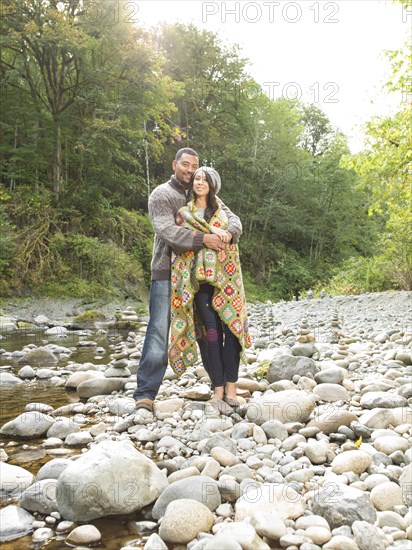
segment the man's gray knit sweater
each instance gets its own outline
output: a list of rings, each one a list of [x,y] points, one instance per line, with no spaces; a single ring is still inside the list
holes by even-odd
[[[148,210],[155,232],[153,254],[151,267],[152,275],[152,280],[169,280],[171,275],[171,248],[178,253],[191,250],[198,251],[203,247],[203,233],[194,234],[191,230],[177,226],[175,220],[176,213],[182,207],[186,205],[187,200],[185,186],[178,180],[173,175],[169,181],[156,187],[149,197]],[[239,218],[232,213],[223,203],[221,208],[226,212],[229,223],[227,230],[233,235],[233,242],[237,242],[242,232],[242,226]]]

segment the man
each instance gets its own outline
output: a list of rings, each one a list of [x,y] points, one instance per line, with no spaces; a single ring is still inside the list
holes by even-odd
[[[219,251],[226,247],[218,235],[199,233],[194,234],[191,230],[177,226],[175,220],[176,212],[187,203],[187,195],[192,175],[199,166],[199,156],[192,148],[183,148],[178,151],[172,165],[174,174],[169,181],[155,188],[149,198],[149,213],[155,232],[153,254],[151,267],[152,275],[149,308],[150,319],[148,325],[137,375],[137,387],[134,393],[136,404],[136,410],[143,409],[153,411],[153,403],[162,382],[168,361],[168,342],[170,319],[171,277],[171,249],[180,252],[193,250],[198,252],[203,246]],[[227,207],[223,205],[229,221],[228,232],[232,235],[233,242],[237,242],[242,232],[241,221]]]

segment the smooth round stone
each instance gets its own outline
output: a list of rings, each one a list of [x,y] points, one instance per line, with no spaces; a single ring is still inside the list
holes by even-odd
[[[170,502],[167,507],[160,526],[159,535],[162,540],[175,544],[186,544],[197,536],[201,532],[206,532],[210,531],[214,523],[214,517],[210,509],[200,502],[190,499],[181,499]]]
[[[400,486],[393,482],[388,481],[377,485],[371,490],[371,496],[370,494],[371,501],[377,510],[383,511],[388,510],[392,510],[394,506],[399,505],[403,503],[402,496],[402,490]]]
[[[33,543],[40,543],[50,539],[53,538],[54,534],[53,530],[51,528],[43,527],[45,528],[40,528],[33,532],[32,539]]]
[[[210,452],[211,457],[215,459],[220,465],[225,466],[232,466],[238,463],[239,459],[230,451],[222,447],[214,447]]]
[[[374,442],[374,446],[378,452],[382,452],[388,455],[392,454],[396,451],[404,452],[410,448],[410,444],[407,439],[399,436],[386,436],[382,437],[378,437]]]
[[[325,518],[321,516],[315,515],[310,515],[306,516],[302,516],[297,519],[295,523],[297,529],[306,529],[310,527],[321,527],[326,528],[330,530],[329,525]]]
[[[315,544],[322,545],[329,541],[332,537],[332,535],[329,528],[318,526],[309,526],[305,531],[305,536],[309,537]]]
[[[353,472],[357,474],[361,474],[369,467],[372,462],[372,458],[365,452],[356,450],[349,450],[351,451],[346,451],[338,455],[333,459],[332,464],[332,471],[337,474],[341,474],[345,472]]]
[[[304,449],[304,453],[306,457],[310,460],[312,464],[324,464],[327,460],[329,447],[327,443],[323,441],[317,441],[315,442],[310,442],[305,445]]]
[[[18,506],[12,505],[8,505],[0,510],[0,543],[20,538],[32,532],[35,519],[33,515]]]
[[[273,512],[257,512],[251,515],[250,522],[255,529],[258,535],[262,537],[266,537],[270,539],[278,540],[287,533],[287,529],[282,519],[277,513]]]
[[[327,543],[323,545],[322,550],[359,550],[358,546],[354,540],[348,537],[341,535],[336,535],[331,538]]]
[[[66,539],[66,543],[73,545],[80,545],[85,544],[90,545],[99,543],[101,539],[101,534],[99,530],[95,526],[90,524],[91,525],[84,525],[74,528],[70,533]]]
[[[86,431],[79,431],[81,432],[72,433],[68,435],[65,439],[65,444],[68,446],[82,446],[86,445],[92,441],[93,441],[93,437],[91,436],[90,432]]]
[[[230,537],[231,536],[226,536],[221,534],[217,534],[212,540],[207,541],[202,550],[223,550],[221,549],[230,550],[242,550],[242,546],[237,542]]]
[[[68,521],[62,521],[57,525],[56,529],[56,533],[66,533],[72,530],[76,525],[74,522]]]
[[[403,531],[405,531],[407,527],[406,523],[403,517],[399,514],[393,511],[382,511],[377,513],[377,523],[379,527],[393,527]]]
[[[195,467],[188,467],[170,474],[168,478],[169,483],[172,483],[180,479],[184,479],[189,477],[194,476],[200,475],[200,471]]]
[[[314,388],[313,393],[318,396],[320,400],[327,402],[346,401],[350,399],[350,396],[347,390],[341,386],[337,384],[322,383],[318,385]]]
[[[207,462],[202,470],[202,475],[212,477],[210,478],[217,479],[221,469],[220,465],[215,459],[211,458]]]
[[[379,484],[388,482],[388,478],[386,475],[382,474],[372,474],[368,476],[367,476],[364,481],[368,491],[372,490],[375,486],[379,485]]]
[[[321,371],[315,374],[315,381],[319,384],[323,383],[338,384],[344,379],[346,373],[345,369],[338,367],[332,367]]]

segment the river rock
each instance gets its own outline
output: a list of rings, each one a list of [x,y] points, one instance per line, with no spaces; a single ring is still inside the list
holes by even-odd
[[[160,526],[159,534],[162,540],[175,544],[186,544],[197,536],[199,532],[209,532],[214,523],[214,516],[208,507],[196,500],[190,499],[179,499],[169,503],[167,507]]]
[[[144,547],[144,550],[168,550],[167,546],[157,533],[152,533],[148,539]]]
[[[394,506],[403,504],[402,488],[396,483],[390,481],[382,483],[375,486],[371,491],[370,497],[371,501],[377,510],[383,511],[386,510],[393,510]]]
[[[89,431],[85,430],[68,434],[64,441],[66,446],[76,447],[85,446],[92,442],[93,438]]]
[[[358,489],[334,482],[328,482],[323,488],[316,492],[315,496],[311,502],[312,512],[325,518],[331,528],[335,528],[345,525],[352,525],[353,521],[364,520],[372,524],[376,519],[376,512],[367,494]]]
[[[50,428],[47,432],[47,438],[59,438],[63,440],[70,434],[80,431],[80,427],[79,424],[68,419],[64,419],[60,420],[57,420]]]
[[[350,426],[351,422],[357,421],[358,417],[352,412],[342,408],[332,403],[324,405],[319,405],[315,410],[313,419],[308,423],[308,427],[316,427],[325,434],[336,433],[340,426]]]
[[[361,407],[365,409],[386,408],[391,409],[397,407],[405,407],[408,403],[406,399],[400,395],[394,393],[384,392],[369,392],[362,395],[360,402]]]
[[[242,487],[244,491],[242,495],[237,501],[235,507],[235,521],[242,521],[253,516],[254,512],[276,513],[282,520],[289,519],[295,519],[304,514],[305,506],[302,497],[294,490],[292,486],[286,484],[282,485],[274,483],[267,483],[259,484],[251,482]]]
[[[315,381],[319,384],[324,383],[339,384],[345,378],[346,374],[346,370],[340,367],[334,366],[320,371],[315,374]]]
[[[5,386],[3,387],[9,386],[13,386],[24,383],[24,382],[17,377],[11,373],[5,372],[0,372],[0,386]]]
[[[192,499],[202,503],[209,508],[213,512],[221,503],[221,498],[217,482],[213,478],[202,475],[188,478],[176,481],[169,485],[160,496],[153,507],[152,512],[153,518],[157,520],[164,516],[167,507],[170,502],[180,499]]]
[[[317,395],[321,401],[331,402],[340,401],[346,401],[350,399],[349,392],[343,387],[337,384],[325,383],[321,383],[316,386],[313,391],[315,395]]]
[[[331,465],[332,467],[332,471],[337,474],[341,474],[347,472],[353,472],[359,475],[365,471],[369,467],[372,462],[371,456],[365,452],[358,450],[350,450],[341,453],[334,458]]]
[[[51,460],[45,464],[41,467],[37,474],[36,479],[38,481],[46,479],[58,479],[60,475],[69,465],[73,463],[73,461],[68,459],[61,458],[57,458]]]
[[[0,462],[0,495],[3,497],[18,496],[34,482],[34,476],[27,470],[19,466],[9,464],[5,462]]]
[[[389,455],[397,451],[405,452],[406,450],[410,448],[410,444],[407,439],[399,436],[382,436],[375,439],[373,444],[377,451],[384,453]]]
[[[269,383],[272,383],[281,380],[291,380],[296,375],[303,376],[307,376],[309,373],[313,375],[318,371],[318,368],[313,360],[308,357],[287,355],[285,354],[277,357],[272,360],[266,377]]]
[[[81,525],[81,526],[74,528],[66,538],[66,543],[70,545],[94,545],[98,544],[101,540],[101,534],[99,530],[93,525]]]
[[[236,521],[225,525],[219,530],[219,537],[227,537],[234,541],[238,542],[243,550],[270,550],[269,545],[262,540],[257,534],[254,528],[249,524]]]
[[[87,399],[94,396],[111,394],[113,392],[122,390],[127,382],[127,379],[123,378],[102,378],[104,379],[87,380],[78,385],[76,390],[80,398]]]
[[[183,408],[185,402],[184,399],[178,398],[173,398],[160,401],[156,401],[154,408],[154,412],[156,416],[159,420],[163,420],[170,417],[173,413],[178,411],[179,409]]]
[[[64,518],[73,521],[86,521],[110,515],[127,514],[138,510],[156,500],[168,484],[166,477],[150,459],[138,452],[130,441],[103,441],[85,453],[64,470],[58,479],[57,490],[57,501],[59,511]]]
[[[46,433],[55,421],[51,416],[35,411],[28,411],[30,412],[25,412],[14,419],[4,424],[0,430],[0,434],[8,436],[27,438],[34,438],[39,437]]]
[[[18,361],[19,364],[29,365],[33,367],[48,367],[55,366],[58,362],[57,357],[49,350],[43,347],[38,347],[40,348],[33,349],[29,351],[21,357]]]
[[[0,510],[0,543],[6,542],[20,538],[32,532],[32,525],[35,520],[33,515],[18,506],[10,505]]]
[[[57,511],[56,492],[57,479],[44,479],[40,481],[37,481],[23,492],[21,498],[20,503],[21,507],[31,512],[39,512],[43,514],[48,514]]]
[[[250,519],[250,523],[255,529],[257,533],[260,537],[266,537],[273,540],[277,540],[281,537],[287,533],[287,529],[282,518],[275,512],[261,512],[257,511],[252,514]]]
[[[214,537],[205,541],[205,545],[203,546],[203,550],[223,550],[221,549],[230,550],[242,550],[242,546],[229,535],[226,536],[219,533]]]
[[[10,318],[2,316],[0,316],[0,332],[5,332],[17,330],[17,325],[15,321]]]
[[[353,539],[343,535],[337,535],[332,537],[330,541],[323,545],[322,550],[360,550],[358,545]]]
[[[369,410],[362,414],[359,419],[359,423],[373,429],[377,429],[381,428],[384,429],[394,422],[394,417],[393,413],[390,409],[382,408],[374,408],[376,409]]]
[[[285,390],[277,392],[266,392],[262,397],[251,400],[247,406],[246,415],[249,420],[259,425],[263,424],[264,422],[276,420],[286,423],[293,422],[306,422],[315,407],[315,400],[314,396],[305,392],[296,390]]]
[[[70,375],[65,384],[65,387],[71,389],[69,388],[75,389],[82,383],[89,380],[104,379],[104,375],[101,371],[87,370],[85,371],[80,371],[74,372]]]
[[[412,506],[412,493],[411,489],[412,485],[412,463],[405,466],[399,479],[400,486],[402,487],[403,500],[404,504],[408,506]]]
[[[18,372],[18,376],[22,379],[32,379],[36,377],[35,370],[29,365],[24,365]]]
[[[355,521],[352,526],[352,531],[354,535],[355,541],[358,545],[361,550],[385,550],[386,546],[382,537],[382,532],[376,527],[365,521]]]
[[[110,401],[108,405],[109,412],[114,415],[120,416],[125,415],[129,415],[134,414],[136,401],[132,398],[119,397]]]

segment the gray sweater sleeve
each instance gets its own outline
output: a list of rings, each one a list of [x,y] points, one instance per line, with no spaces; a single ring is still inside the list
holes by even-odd
[[[239,217],[234,214],[234,213],[220,200],[222,209],[226,214],[228,219],[228,225],[227,230],[231,233],[233,237],[232,242],[236,244],[239,242],[239,239],[242,233],[242,225]]]
[[[200,250],[203,245],[203,233],[194,234],[191,230],[177,226],[175,220],[175,208],[170,198],[163,193],[157,193],[153,192],[149,197],[148,210],[156,235],[176,252],[178,253],[193,250]]]

